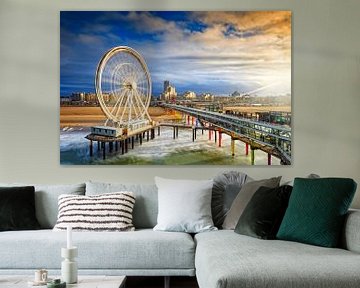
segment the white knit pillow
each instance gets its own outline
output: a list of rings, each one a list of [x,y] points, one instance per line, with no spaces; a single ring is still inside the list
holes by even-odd
[[[131,192],[117,192],[113,193],[108,193],[99,195],[87,196],[68,195],[64,194],[59,196],[58,201],[58,207],[59,209],[57,222],[54,228],[55,231],[66,230],[68,225],[72,226],[73,231],[133,231],[134,227],[132,221],[132,213],[135,202],[135,195]]]

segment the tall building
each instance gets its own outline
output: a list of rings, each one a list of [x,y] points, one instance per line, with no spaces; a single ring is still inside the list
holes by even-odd
[[[170,83],[167,79],[165,82],[164,80],[164,90],[162,94],[161,95],[161,99],[167,101],[176,99],[177,95],[177,93],[175,87],[170,85]]]
[[[168,87],[170,86],[170,82],[167,80],[165,80],[164,83],[164,88],[163,92],[167,91]]]

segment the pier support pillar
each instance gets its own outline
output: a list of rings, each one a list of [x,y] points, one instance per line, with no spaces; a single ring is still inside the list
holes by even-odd
[[[143,136],[142,138],[142,133],[139,134],[140,145],[142,145],[142,140]]]
[[[232,157],[236,156],[235,155],[235,139],[233,138],[231,138],[231,149]]]
[[[134,148],[134,143],[135,141],[134,136],[132,136],[131,141],[131,146],[133,150]]]
[[[187,118],[187,125],[190,125],[190,115],[188,115]]]
[[[146,138],[147,136],[147,141],[149,141],[149,130],[147,130],[146,135],[147,135]]]
[[[211,132],[210,127],[208,131],[209,131],[209,142],[211,140],[212,134],[212,130]]]
[[[160,126],[158,126],[158,136],[160,136]]]
[[[105,150],[106,146],[105,148],[106,144],[106,142],[102,142],[102,146],[103,156],[103,160],[107,159],[106,158],[106,148]]]
[[[176,127],[176,138],[178,138],[179,131],[179,127]]]
[[[251,149],[251,165],[254,165],[255,163],[255,148],[254,150],[252,146]]]
[[[100,151],[101,150],[100,145],[100,141],[97,141],[97,150]]]
[[[177,127],[173,126],[173,139],[175,139],[176,135],[176,128]]]
[[[217,132],[218,131],[214,130],[214,138],[215,144],[217,141]]]
[[[92,158],[93,154],[93,142],[94,141],[90,140],[90,155]]]
[[[218,147],[221,147],[222,143],[222,133],[223,132],[219,131],[219,138]]]
[[[192,132],[192,140],[194,143],[195,139],[195,130],[193,127]]]
[[[269,152],[268,156],[268,160],[267,158],[268,162],[267,160],[269,166],[270,165],[271,165],[272,160],[271,162],[272,158],[271,160],[271,155]]]
[[[194,117],[191,117],[191,124],[193,127],[194,123]]]
[[[125,152],[125,140],[122,140],[121,143],[121,154],[123,155]]]
[[[109,142],[109,152],[112,152],[113,150],[113,142]]]
[[[245,145],[245,155],[248,156],[249,152],[249,145],[247,142]]]
[[[125,142],[125,153],[128,153],[128,139],[126,139]]]

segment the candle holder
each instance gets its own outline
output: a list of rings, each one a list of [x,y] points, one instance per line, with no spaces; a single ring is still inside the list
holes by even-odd
[[[78,250],[77,247],[73,247],[69,248],[61,248],[61,255],[64,259],[61,264],[61,279],[67,283],[68,284],[78,283],[77,282],[78,274],[77,263],[75,260],[75,256],[76,258],[78,254]]]

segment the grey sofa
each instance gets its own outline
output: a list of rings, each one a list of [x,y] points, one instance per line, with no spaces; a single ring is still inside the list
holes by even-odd
[[[116,184],[87,182],[86,184],[49,186],[36,184],[35,202],[39,221],[43,229],[34,231],[0,232],[0,275],[33,273],[34,269],[47,268],[51,275],[59,274],[61,262],[60,249],[66,245],[66,232],[55,232],[50,229],[55,225],[57,210],[57,197],[64,193],[92,195],[102,193],[120,191],[133,191],[136,196],[133,220],[137,231],[131,232],[73,232],[73,242],[78,248],[79,255],[77,259],[79,268],[79,274],[92,274],[150,276],[196,276],[200,288],[265,287],[360,287],[360,211],[350,211],[345,224],[343,249],[334,249],[324,248],[292,242],[273,240],[261,240],[237,234],[229,230],[222,230],[197,234],[193,236],[186,233],[153,231],[157,218],[157,190],[155,185]]]

